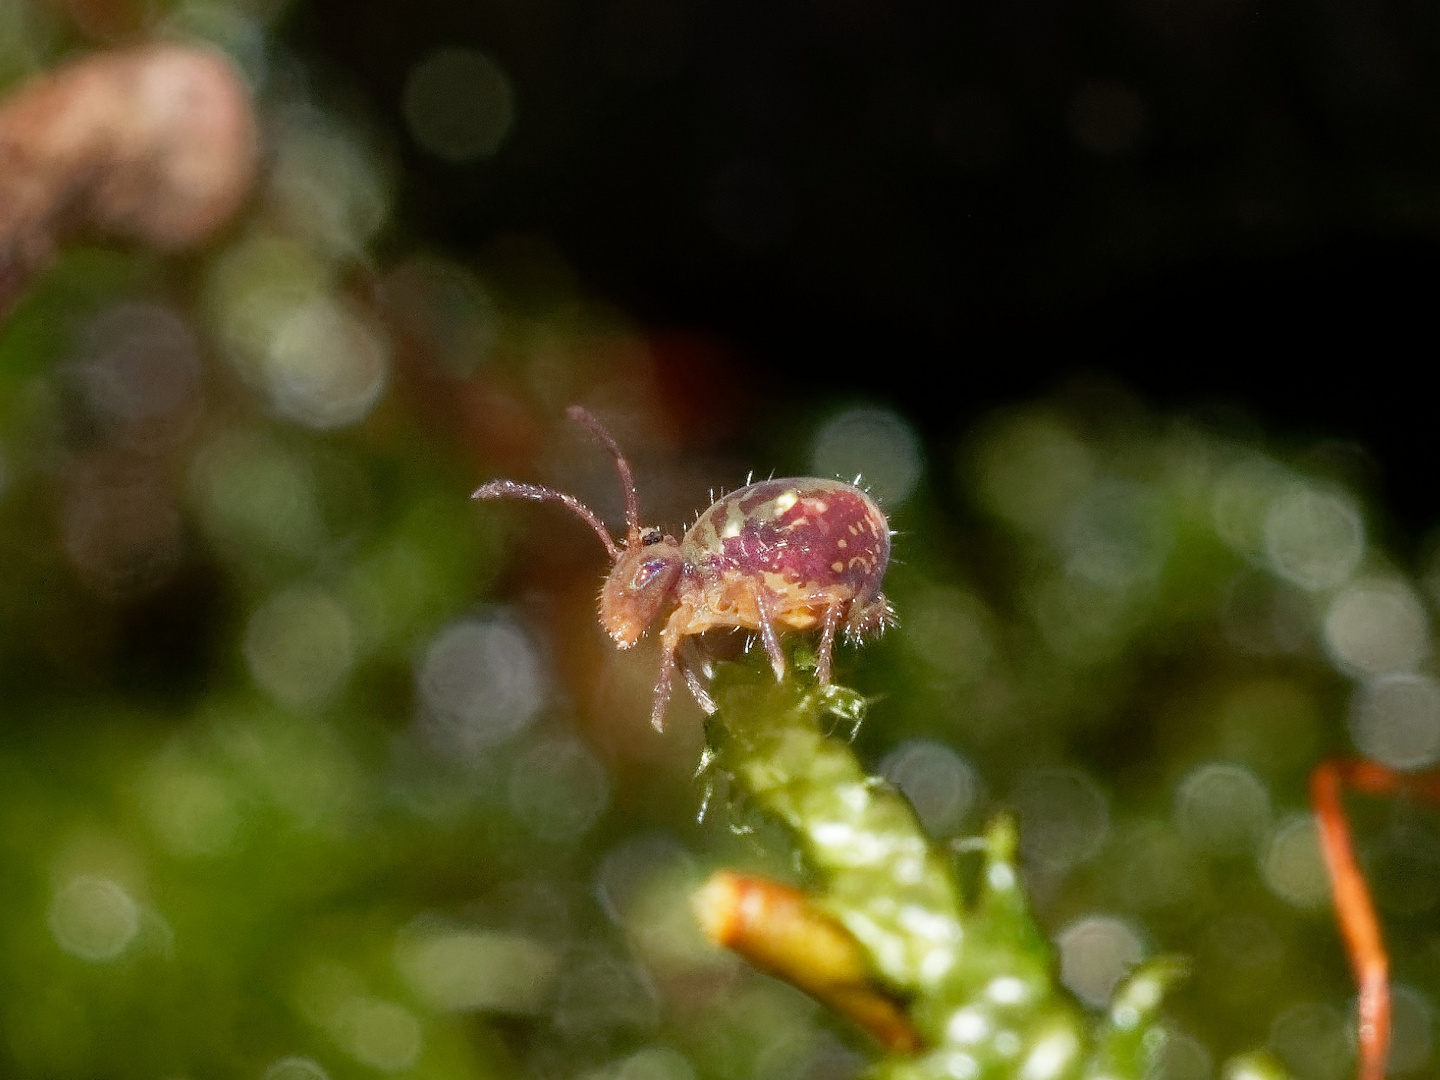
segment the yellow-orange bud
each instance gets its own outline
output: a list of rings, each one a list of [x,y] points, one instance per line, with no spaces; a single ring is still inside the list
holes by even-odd
[[[916,1052],[922,1041],[895,998],[876,981],[861,945],[837,920],[816,908],[802,891],[761,877],[722,871],[714,875],[695,895],[695,911],[705,933],[716,943],[733,950],[757,968],[785,980],[857,1024],[893,1052]]]

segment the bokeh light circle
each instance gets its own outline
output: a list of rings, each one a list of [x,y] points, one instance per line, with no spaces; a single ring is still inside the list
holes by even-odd
[[[696,1073],[688,1058],[672,1048],[663,1046],[652,1046],[641,1050],[623,1060],[615,1071],[616,1080],[694,1080]]]
[[[1116,986],[1143,957],[1145,950],[1140,936],[1128,922],[1111,916],[1096,915],[1082,918],[1068,925],[1056,939],[1060,954],[1061,980],[1070,991],[1091,1007],[1102,1007],[1109,1001]]]
[[[264,362],[265,383],[278,410],[284,415],[314,428],[329,429],[353,424],[367,415],[380,397],[388,380],[389,346],[377,331],[353,306],[328,297],[316,297],[291,309],[277,322]]]
[[[195,336],[186,320],[178,312],[159,304],[127,302],[108,308],[93,319],[85,329],[82,356],[78,362],[78,380],[88,409],[103,428],[126,443],[144,448],[162,446],[186,433],[200,406],[201,372]]]
[[[1419,769],[1440,762],[1440,685],[1428,675],[1402,674],[1383,675],[1366,683],[1356,696],[1351,708],[1349,723],[1352,737],[1361,753],[1394,768]]]
[[[298,1056],[281,1058],[273,1063],[264,1071],[262,1080],[329,1080],[329,1074],[314,1059]]]
[[[914,491],[923,470],[923,457],[918,435],[902,417],[890,410],[873,407],[860,407],[845,410],[828,419],[818,431],[812,448],[811,463],[815,475],[850,480],[859,475],[864,486],[887,508],[902,504]]]
[[[980,498],[995,515],[1025,530],[1043,534],[1054,530],[1063,520],[1072,503],[1088,489],[1098,471],[1092,450],[1062,419],[1043,413],[1032,413],[1009,419],[982,442],[975,464]]]
[[[1022,777],[1011,798],[1020,816],[1021,853],[1036,866],[1055,873],[1062,873],[1086,861],[1099,852],[1109,835],[1110,823],[1107,800],[1099,785],[1086,774],[1074,769],[1035,770]]]
[[[514,121],[513,91],[509,77],[492,59],[475,49],[443,48],[426,55],[410,72],[403,91],[402,108],[412,136],[423,149],[443,159],[459,163],[493,155],[504,141]]]
[[[1264,524],[1266,551],[1276,572],[1296,585],[1311,591],[1334,588],[1345,584],[1358,566],[1365,549],[1364,528],[1358,511],[1347,498],[1306,485],[1296,484],[1283,492],[1269,507]]]
[[[1194,1036],[1181,1032],[1170,1030],[1159,1049],[1154,1067],[1146,1076],[1146,1080],[1212,1080],[1214,1073],[1213,1056],[1207,1046]],[[1248,1080],[1241,1070],[1231,1070],[1227,1075],[1227,1080]]]
[[[1213,762],[1196,767],[1182,781],[1177,792],[1175,812],[1177,828],[1186,839],[1217,854],[1241,854],[1251,851],[1269,826],[1271,811],[1269,792],[1253,771],[1239,765]]]
[[[327,593],[311,586],[296,586],[272,596],[252,615],[245,632],[244,655],[257,684],[280,703],[295,709],[306,709],[321,704],[338,691],[348,677],[356,659],[353,624],[347,611]]]
[[[396,949],[397,966],[411,988],[431,1007],[448,1012],[467,1013],[478,1012],[523,1015],[541,1011],[559,959],[554,950],[520,935],[460,927],[448,926],[416,929],[403,935]]]
[[[935,583],[926,583],[926,587],[902,601],[907,616],[899,629],[907,646],[927,668],[928,682],[947,687],[975,684],[983,678],[995,657],[996,647],[993,639],[992,614],[979,598],[963,590]]]
[[[560,842],[577,840],[592,828],[608,805],[610,784],[608,771],[584,743],[577,738],[558,736],[539,741],[525,750],[514,763],[509,786],[509,800],[512,810],[536,834],[545,839]]]
[[[1400,581],[1358,581],[1345,588],[1334,598],[1324,616],[1323,629],[1325,644],[1332,657],[1345,669],[1367,675],[1413,670],[1431,651],[1429,619],[1418,594]]]
[[[181,858],[199,858],[215,856],[229,851],[234,847],[242,825],[242,813],[234,788],[219,774],[188,763],[178,755],[166,755],[152,765],[140,789],[141,800],[152,830],[166,850]]]
[[[424,1032],[419,1020],[411,1010],[395,1002],[376,998],[361,998],[351,1002],[343,1009],[337,1025],[347,1050],[354,1059],[362,1064],[383,1072],[397,1072],[409,1068],[420,1055],[424,1044]]]
[[[880,772],[900,789],[915,809],[925,829],[933,836],[943,836],[959,829],[977,800],[979,781],[973,766],[960,754],[945,744],[935,740],[916,739],[902,742],[881,762]]]
[[[1295,1075],[1303,1080],[1344,1080],[1354,1074],[1354,1058],[1345,1017],[1339,1010],[1330,1005],[1317,1002],[1301,1002],[1287,1008],[1276,1017],[1271,1029],[1270,1046]]]
[[[1159,501],[1145,485],[1103,480],[1092,485],[1070,510],[1065,528],[1068,572],[1102,589],[1120,589],[1135,585],[1158,576],[1171,542]]]
[[[422,660],[418,678],[427,731],[439,749],[468,756],[507,740],[527,727],[544,702],[546,680],[538,650],[520,628],[505,617],[461,619],[444,628],[431,642]]]
[[[275,161],[271,181],[271,198],[293,232],[309,239],[315,248],[341,256],[359,256],[388,217],[388,194],[374,163],[352,136],[308,110],[298,110],[276,135]]]
[[[1270,834],[1261,857],[1262,877],[1271,891],[1294,906],[1313,909],[1323,907],[1330,899],[1329,880],[1320,847],[1318,826],[1313,814],[1295,813],[1284,818]]]
[[[48,923],[56,941],[64,951],[83,960],[98,962],[112,960],[123,954],[138,934],[140,926],[140,908],[130,893],[115,880],[92,875],[78,875],[57,890],[48,909]]]

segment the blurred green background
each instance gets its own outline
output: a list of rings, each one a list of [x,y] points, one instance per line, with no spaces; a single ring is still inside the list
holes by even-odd
[[[1301,1080],[1340,1080],[1353,1072],[1353,994],[1306,805],[1307,770],[1327,753],[1358,751],[1405,770],[1440,762],[1440,700],[1430,627],[1440,582],[1424,533],[1436,505],[1421,444],[1434,403],[1397,385],[1387,342],[1420,322],[1436,190],[1425,149],[1366,119],[1423,94],[1434,13],[1395,9],[1370,38],[1353,32],[1358,11],[1327,7],[1331,37],[1306,36],[1301,12],[1118,8],[1058,29],[1039,7],[954,13],[882,2],[733,8],[680,3],[455,5],[0,0],[0,80],[6,88],[78,51],[156,32],[206,40],[228,51],[252,81],[266,132],[267,174],[251,207],[211,248],[179,259],[100,246],[67,250],[0,327],[0,1066],[14,1077],[479,1078],[666,1080],[854,1077],[870,1048],[803,997],[705,945],[691,921],[689,892],[718,865],[795,875],[784,837],[719,810],[699,822],[700,712],[679,699],[663,736],[647,725],[656,651],[615,652],[593,620],[603,556],[588,529],[547,507],[469,503],[478,481],[503,475],[571,490],[615,524],[622,508],[609,460],[560,418],[577,401],[603,416],[634,460],[646,519],[674,529],[748,474],[863,476],[899,531],[888,584],[900,629],[839,659],[839,678],[875,697],[857,749],[905,792],[938,840],[972,837],[996,808],[1019,811],[1026,883],[1073,993],[1097,1009],[1129,967],[1162,951],[1193,956],[1195,975],[1176,995],[1164,1080],[1206,1080],[1230,1054],[1269,1045]],[[1357,801],[1357,828],[1394,955],[1397,1076],[1431,1076],[1440,962],[1440,816],[1416,806]],[[1232,185],[1177,150],[1220,100],[1263,121]],[[1256,91],[1234,88],[1275,58],[1225,54],[1254,17],[1282,56],[1352,43],[1356,56]],[[1133,26],[1182,42],[1161,55],[1143,34],[1104,64],[1097,59]],[[1339,375],[1321,376],[1307,349],[1351,348]],[[888,133],[841,169],[854,131]],[[1232,409],[1173,405],[1249,402],[1276,437]],[[1155,413],[1122,380],[1171,407]]]

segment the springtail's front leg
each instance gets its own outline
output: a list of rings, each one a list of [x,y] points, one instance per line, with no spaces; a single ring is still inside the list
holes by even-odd
[[[663,732],[665,713],[672,694],[674,677],[679,666],[678,652],[686,636],[694,612],[682,603],[670,616],[660,634],[661,650],[661,663],[656,682],[652,702],[651,723],[657,732]],[[697,687],[687,666],[683,674],[693,694]],[[703,700],[697,696],[703,709],[709,698],[706,693]],[[707,711],[714,712],[713,703]]]

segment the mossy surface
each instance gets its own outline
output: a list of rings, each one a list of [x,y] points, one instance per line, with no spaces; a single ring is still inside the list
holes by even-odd
[[[868,953],[877,981],[902,998],[926,1045],[920,1055],[892,1054],[872,1065],[869,1080],[1140,1080],[1153,1074],[1167,1038],[1161,1010],[1165,993],[1189,971],[1184,959],[1162,956],[1140,966],[1116,990],[1106,1010],[1091,1016],[1059,983],[1051,944],[1032,916],[1017,858],[1018,838],[1014,818],[1001,813],[986,827],[974,896],[963,896],[953,854],[931,842],[904,796],[884,779],[866,773],[846,738],[865,717],[865,700],[850,688],[816,685],[804,675],[778,682],[759,664],[732,664],[721,669],[714,690],[718,711],[708,725],[710,765],[732,778],[745,796],[792,831],[810,878],[811,899],[842,922]],[[1255,1057],[1243,1063],[1256,1078],[1284,1076],[1267,1058]]]

